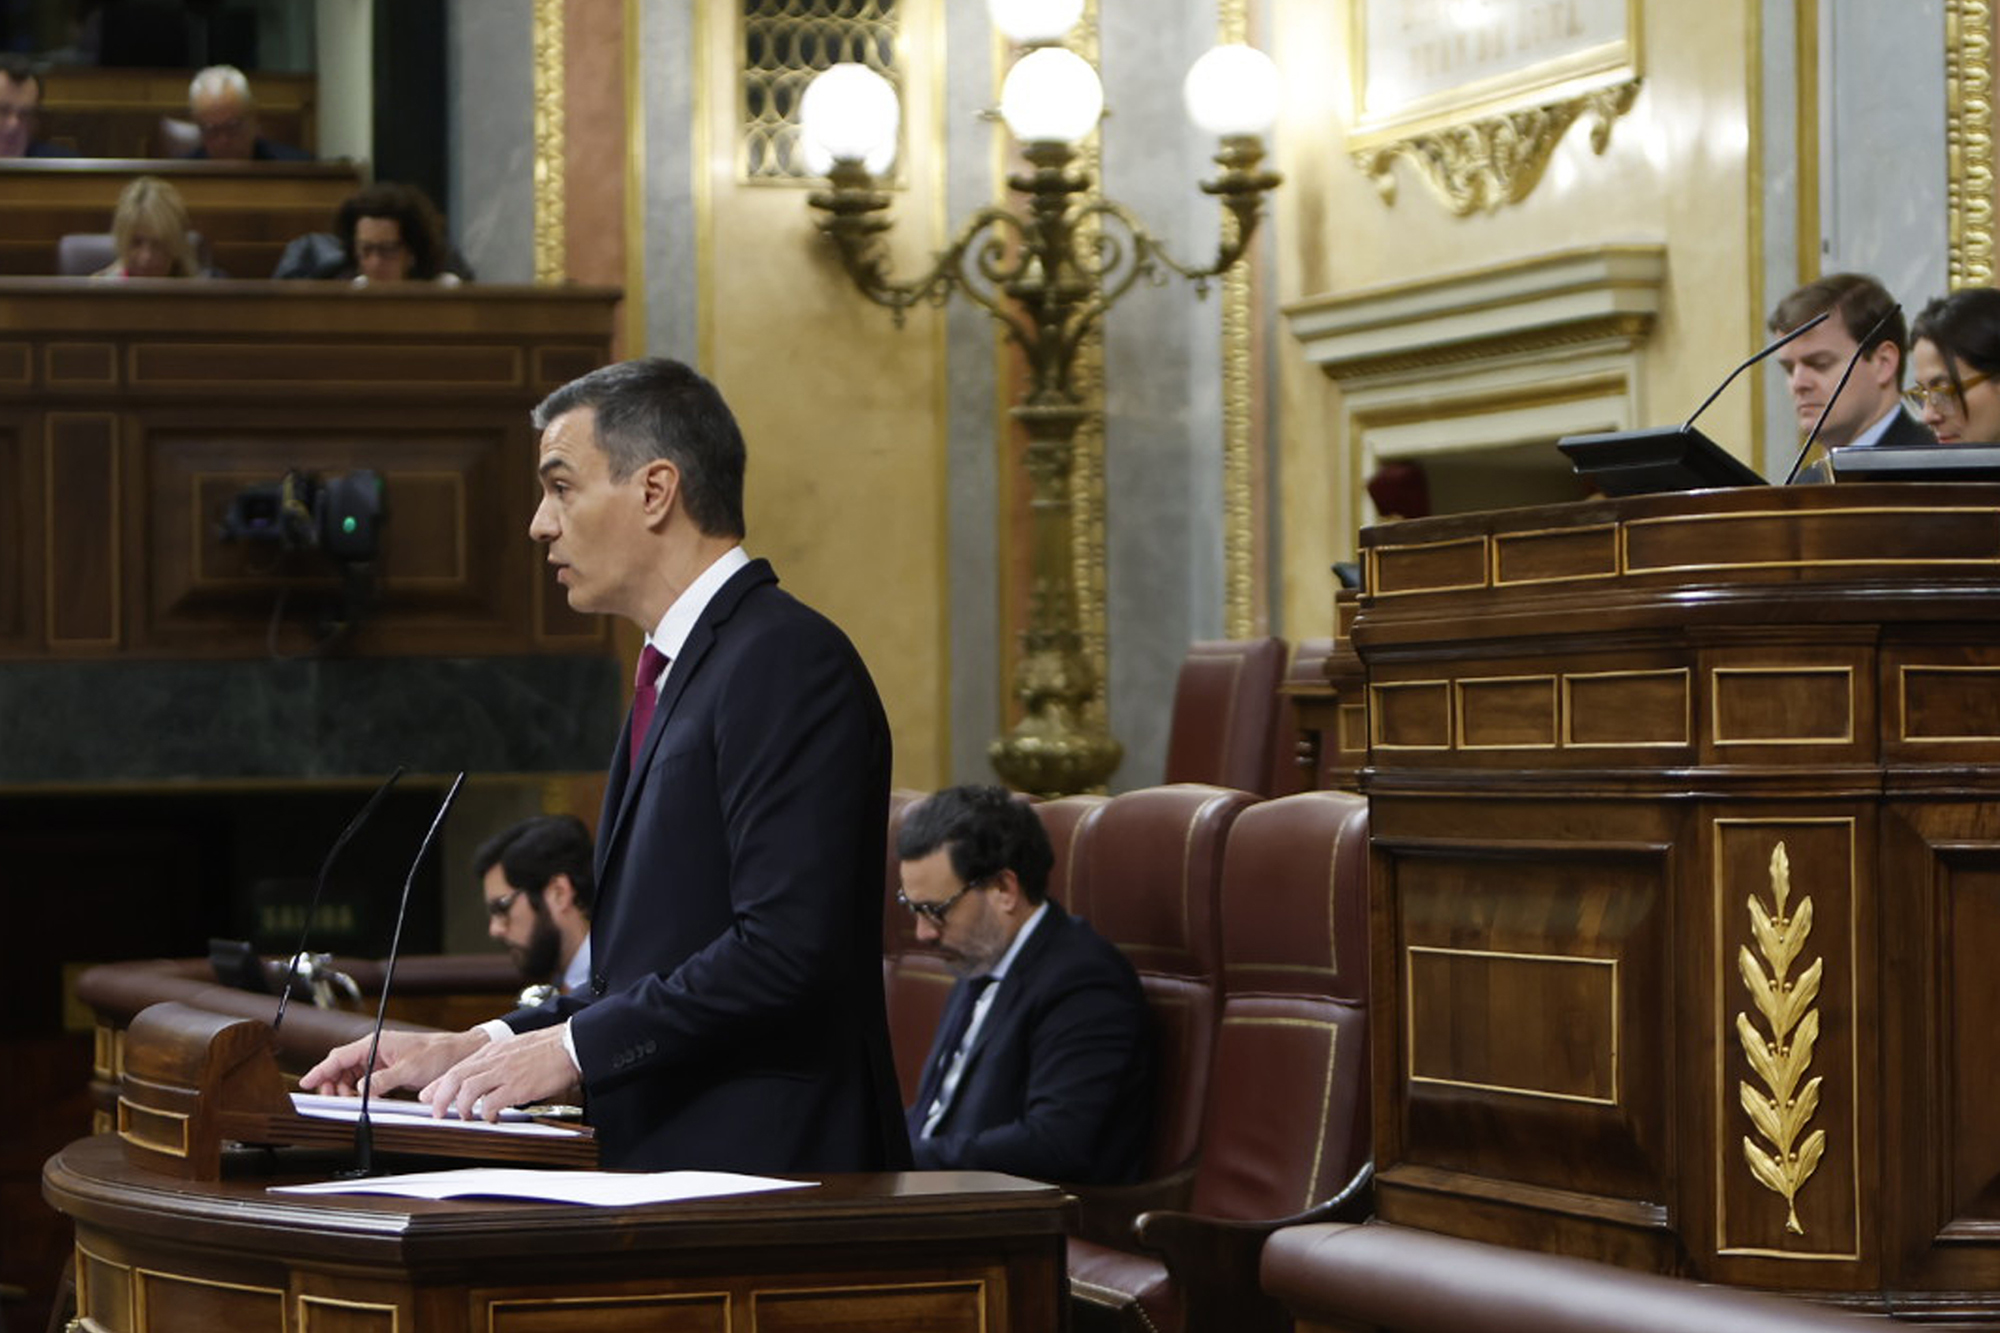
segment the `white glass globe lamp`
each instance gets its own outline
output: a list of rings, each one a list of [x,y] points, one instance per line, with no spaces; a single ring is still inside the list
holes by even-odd
[[[873,175],[883,174],[894,161],[900,117],[899,101],[891,84],[875,71],[856,63],[840,63],[820,73],[808,85],[800,101],[801,150],[808,170],[823,175],[834,161],[859,161]]]
[[[1103,111],[1103,90],[1095,70],[1084,59],[1063,47],[1043,47],[1028,53],[1014,65],[1003,82],[1000,113],[1016,139],[1025,144],[1043,142],[1077,143],[1087,136],[1096,125]]]
[[[988,0],[988,12],[995,26],[1017,46],[1058,42],[1076,25],[1083,11],[1083,0]]]
[[[1274,62],[1263,52],[1243,44],[1224,44],[1209,50],[1192,65],[1183,86],[1185,104],[1191,119],[1201,130],[1221,138],[1265,137],[1277,121],[1281,82]]]

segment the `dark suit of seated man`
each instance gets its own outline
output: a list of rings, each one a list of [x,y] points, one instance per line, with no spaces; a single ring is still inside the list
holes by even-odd
[[[907,1122],[919,1169],[982,1169],[1065,1183],[1125,1183],[1139,1176],[1150,1124],[1151,1050],[1147,1008],[1134,969],[1117,948],[1045,896],[1053,855],[1046,832],[1033,810],[1000,787],[962,786],[939,791],[908,812],[898,839],[903,904],[916,914],[918,939],[935,946],[961,979],[952,992]]]

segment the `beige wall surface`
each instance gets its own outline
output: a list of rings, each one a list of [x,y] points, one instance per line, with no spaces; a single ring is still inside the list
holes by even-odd
[[[887,311],[861,298],[815,226],[805,187],[737,180],[739,34],[728,10],[717,7],[706,22],[698,92],[705,126],[698,169],[704,173],[701,259],[703,367],[735,409],[749,449],[746,513],[750,553],[770,559],[785,588],[841,625],[863,653],[887,709],[894,737],[894,783],[926,790],[945,784],[948,751],[945,571],[944,351],[940,316],[928,306],[912,311],[898,330]],[[907,151],[893,205],[892,273],[921,272],[942,243],[934,202],[942,193],[935,133],[935,62],[911,60],[903,88]],[[934,42],[935,6],[904,6],[902,41],[916,51]]]
[[[1288,183],[1276,196],[1280,304],[1498,265],[1576,246],[1645,241],[1666,246],[1667,272],[1658,318],[1643,348],[1637,410],[1643,422],[1679,420],[1753,344],[1762,322],[1753,306],[1756,253],[1750,177],[1754,0],[1720,0],[1698,6],[1639,0],[1643,84],[1630,111],[1615,122],[1605,153],[1593,153],[1587,122],[1574,124],[1555,149],[1544,177],[1525,201],[1456,218],[1405,160],[1395,164],[1397,199],[1387,204],[1349,153],[1345,135],[1352,116],[1348,5],[1314,0],[1274,0],[1272,50],[1286,81],[1277,157]],[[1283,614],[1291,637],[1331,631],[1329,561],[1352,556],[1360,462],[1342,454],[1340,393],[1282,326],[1276,336],[1281,412]],[[1718,440],[1749,446],[1753,395],[1740,389],[1712,406],[1703,423]]]

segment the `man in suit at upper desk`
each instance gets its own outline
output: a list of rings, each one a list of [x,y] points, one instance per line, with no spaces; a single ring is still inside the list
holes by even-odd
[[[898,839],[903,905],[915,914],[918,939],[935,947],[961,979],[952,993],[907,1119],[917,1166],[924,1169],[984,1169],[1067,1183],[1115,1184],[1138,1178],[1148,1137],[1151,1084],[1148,1012],[1134,969],[1117,948],[1045,896],[1053,855],[1044,826],[1033,810],[1000,787],[962,786],[937,792],[907,812]]]
[[[1831,311],[1831,317],[1780,350],[1777,357],[1794,404],[1802,439],[1820,418],[1858,347],[1862,350],[1851,375],[1820,429],[1816,444],[1823,448],[1936,444],[1932,432],[1903,408],[1902,389],[1908,358],[1907,323],[1889,293],[1871,276],[1838,272],[1792,291],[1773,309],[1768,326],[1774,336],[1788,332],[1820,314]],[[1798,483],[1831,481],[1831,473],[1822,458],[1799,471]],[[1861,342],[1873,329],[1873,337],[1864,349]]]
[[[627,617],[648,632],[631,724],[615,752],[599,832],[590,990],[459,1033],[384,1035],[376,1091],[416,1086],[435,1109],[495,1118],[502,1107],[557,1098],[580,1082],[605,1167],[814,1173],[900,1169],[910,1162],[888,1034],[881,974],[881,915],[890,755],[886,717],[860,655],[832,623],[780,591],[770,566],[742,551],[744,446],[733,417],[712,384],[681,363],[652,358],[603,368],[556,391],[536,409],[542,498],[531,526],[575,609]],[[308,1089],[353,1090],[367,1064],[366,1040],[336,1049],[302,1081]]]
[[[42,77],[24,57],[0,54],[0,158],[43,158],[64,156],[61,151],[34,138],[39,122],[43,89]]]

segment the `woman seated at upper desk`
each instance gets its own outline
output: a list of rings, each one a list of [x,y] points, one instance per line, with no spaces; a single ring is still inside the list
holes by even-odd
[[[1913,325],[1911,362],[1915,384],[1905,394],[1942,445],[2000,443],[2000,289],[1976,287],[1958,290],[1927,304]]]
[[[147,278],[208,276],[195,252],[188,212],[177,190],[168,182],[152,176],[140,176],[131,181],[121,192],[111,228],[117,258],[91,276],[102,278]]]

